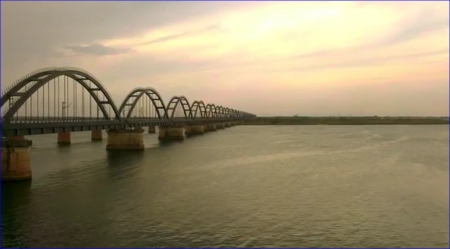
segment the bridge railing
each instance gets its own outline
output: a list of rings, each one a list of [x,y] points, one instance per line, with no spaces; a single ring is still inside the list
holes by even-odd
[[[82,123],[89,122],[102,122],[104,121],[117,120],[113,118],[109,119],[102,118],[88,117],[15,117],[8,121],[10,122],[7,123],[14,124],[34,123],[38,124],[39,123],[65,123],[69,122],[74,123],[78,122]]]
[[[84,123],[89,122],[96,123],[94,122],[116,121],[120,121],[115,118],[106,119],[102,117],[97,118],[95,117],[74,117],[70,116],[64,117],[39,117],[35,116],[27,117],[22,117],[14,117],[6,123],[13,124],[28,124],[51,123]],[[151,118],[137,117],[130,117],[122,121],[135,123],[144,122],[157,122],[155,121],[164,122],[184,122],[207,121],[214,121],[229,120],[234,118],[221,117],[200,117],[192,118],[176,117],[168,119]],[[5,123],[3,119],[4,124]]]

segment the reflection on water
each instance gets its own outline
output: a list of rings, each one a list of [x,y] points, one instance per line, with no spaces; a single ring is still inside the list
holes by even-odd
[[[17,247],[24,247],[27,239],[22,227],[27,225],[21,222],[23,217],[21,217],[21,213],[26,212],[29,207],[31,196],[31,181],[27,181],[23,182],[2,182],[2,241],[6,241],[11,240],[18,242],[14,245]]]
[[[71,146],[57,146],[55,134],[31,137],[35,147],[32,151],[33,182],[2,183],[2,244],[7,247],[257,247],[448,247],[448,126],[270,126],[260,127],[242,126],[194,137],[181,142],[159,143],[155,134],[145,134],[145,151],[105,151],[106,141],[90,142],[90,133],[73,133]]]

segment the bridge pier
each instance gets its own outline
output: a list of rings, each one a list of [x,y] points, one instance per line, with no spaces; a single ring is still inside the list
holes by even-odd
[[[151,134],[156,133],[156,126],[152,125],[149,125],[148,128],[148,133]]]
[[[159,126],[158,140],[163,141],[180,141],[185,139],[185,130],[183,126]]]
[[[227,128],[231,127],[231,123],[229,122],[225,122],[224,124],[226,128]]]
[[[57,143],[60,145],[70,145],[71,143],[71,133],[69,132],[58,132]]]
[[[217,123],[216,126],[217,129],[225,129],[225,124],[223,123]]]
[[[92,130],[91,133],[91,141],[101,141],[103,138],[102,134],[103,136],[103,134],[102,130]]]
[[[217,129],[216,125],[214,124],[206,124],[205,127],[205,132],[216,131]]]
[[[205,133],[205,129],[204,125],[187,125],[185,128],[185,134],[188,135],[203,135]]]
[[[127,130],[108,130],[108,136],[106,150],[114,150],[118,151],[133,150],[144,150],[143,133],[144,131],[141,129]]]
[[[29,180],[32,178],[32,174],[30,164],[30,148],[32,144],[32,140],[27,140],[19,136],[17,137],[2,138],[2,172],[1,181],[8,181]]]

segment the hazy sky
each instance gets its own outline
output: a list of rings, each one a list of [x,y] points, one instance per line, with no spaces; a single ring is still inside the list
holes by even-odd
[[[173,95],[184,95],[191,101],[200,100],[246,111],[262,116],[269,115],[448,115],[449,53],[449,2],[139,2],[21,2],[1,2],[2,52],[2,89],[30,71],[49,66],[75,66],[85,69],[101,80],[118,105],[133,88],[143,86],[156,88],[167,102]]]

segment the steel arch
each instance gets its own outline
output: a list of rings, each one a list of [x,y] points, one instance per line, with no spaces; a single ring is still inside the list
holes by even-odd
[[[2,96],[2,100],[1,107],[15,96],[21,96],[16,102],[15,101],[2,118],[8,122],[26,101],[39,89],[52,80],[62,76],[66,76],[76,81],[86,89],[90,94],[99,107],[106,119],[111,119],[108,114],[104,106],[105,104],[109,104],[113,110],[117,120],[120,120],[120,115],[117,108],[109,94],[98,80],[93,76],[87,72],[80,70],[82,69],[66,68],[53,68],[41,70],[36,73],[29,74],[28,76],[19,80]],[[94,95],[94,91],[101,91],[108,101],[101,101],[95,93]],[[82,80],[89,80],[98,88],[91,88]],[[25,89],[25,92],[19,92],[19,90],[31,84],[31,87]]]
[[[216,106],[216,113],[218,117],[224,117],[223,108],[223,106]]]
[[[166,111],[166,107],[162,98],[158,92],[153,88],[136,88],[129,93],[122,103],[119,109],[119,113],[123,112],[126,106],[130,106],[130,107],[127,114],[124,118],[129,118],[133,111],[136,105],[140,99],[144,94],[149,98],[155,107],[159,119],[163,119],[163,118],[167,117]]]
[[[229,108],[229,115],[231,118],[235,118],[235,110],[231,108]]]
[[[236,109],[232,109],[233,116],[234,118],[238,118],[238,111]]]
[[[226,107],[222,106],[221,107],[222,117],[226,118],[227,117],[226,112]]]
[[[191,118],[195,118],[197,113],[198,109],[200,109],[201,118],[206,117],[206,109],[205,105],[203,101],[194,101],[191,106],[190,110]]]
[[[190,113],[191,107],[186,97],[182,96],[175,96],[173,97],[172,97],[167,105],[166,110],[166,114],[168,118],[172,119],[175,113],[175,111],[179,103],[181,103],[186,119],[191,117],[191,111]]]
[[[225,107],[224,110],[225,117],[230,118],[231,116],[231,109],[227,107]]]
[[[212,118],[216,117],[217,115],[216,111],[216,107],[215,104],[207,104],[206,107],[206,112],[205,110],[207,117]]]

